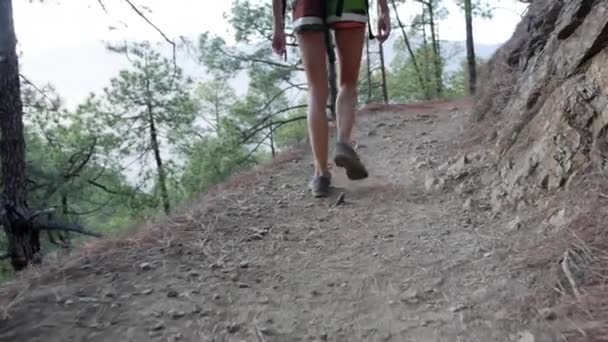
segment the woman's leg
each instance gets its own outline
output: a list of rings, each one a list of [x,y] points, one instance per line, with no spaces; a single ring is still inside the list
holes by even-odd
[[[308,84],[308,111],[307,115],[309,135],[314,156],[315,162],[315,176],[329,176],[328,161],[328,124],[326,114],[326,108],[329,91],[328,86],[328,81],[326,57],[326,47],[324,39],[324,33],[321,31],[305,31],[297,34],[301,57]]]
[[[355,23],[358,27],[341,28],[336,27],[335,31],[336,43],[338,52],[339,72],[339,88],[336,108],[337,112],[338,134],[338,140],[334,157],[334,161],[338,167],[345,167],[348,178],[352,180],[360,180],[368,177],[368,173],[364,165],[351,145],[351,136],[355,121],[355,115],[357,104],[357,83],[358,79],[366,28],[365,24]],[[353,23],[348,23],[349,27]]]
[[[351,135],[355,122],[355,116],[358,99],[357,85],[359,76],[363,47],[364,47],[366,26],[362,25],[360,27],[344,29],[336,29],[335,32],[336,43],[338,52],[339,72],[339,89],[337,101],[337,112],[338,134],[339,142],[350,144],[352,139]]]

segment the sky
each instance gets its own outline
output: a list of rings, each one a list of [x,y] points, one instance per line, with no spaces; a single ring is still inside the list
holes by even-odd
[[[14,2],[15,24],[19,41],[26,52],[60,47],[64,48],[83,43],[88,43],[102,40],[123,39],[158,39],[158,33],[134,14],[126,2],[122,0],[102,0],[109,14],[104,11],[97,0],[46,0],[42,3],[19,0]],[[222,14],[230,9],[231,0],[132,0],[135,5],[148,7],[152,12],[148,15],[153,22],[170,36],[185,35],[195,35],[207,30],[219,35],[228,35],[228,26]],[[526,6],[514,0],[489,0],[496,4],[495,18],[488,20],[475,20],[475,40],[479,43],[489,44],[502,43],[509,38],[523,11]],[[463,40],[465,36],[462,14],[457,9],[453,0],[444,0],[451,15],[440,25],[440,38],[448,40]],[[413,12],[408,8],[419,7],[412,0],[399,11],[404,20]],[[114,26],[117,30],[108,30],[108,26]]]
[[[14,17],[19,49],[23,54],[21,61],[24,73],[37,84],[51,82],[70,106],[77,103],[92,91],[98,91],[121,69],[128,66],[124,56],[108,53],[105,49],[103,41],[143,40],[157,41],[162,40],[158,32],[136,15],[125,0],[47,0],[41,1],[13,0]],[[150,12],[145,12],[151,21],[171,38],[179,36],[195,37],[204,31],[223,36],[231,42],[230,26],[223,16],[231,8],[232,0],[131,0],[140,8],[149,8]],[[480,44],[500,44],[509,39],[526,6],[514,0],[487,0],[496,4],[497,8],[491,20],[476,19],[474,23],[475,43]],[[439,36],[441,40],[460,41],[465,40],[465,28],[462,12],[455,6],[455,0],[444,0],[450,13],[447,19],[440,23]],[[410,0],[400,10],[400,17],[406,22],[419,8],[420,4]],[[242,89],[247,85],[236,85],[237,90]],[[100,6],[100,1],[104,4],[105,10]],[[398,36],[399,32],[394,31],[393,35]],[[252,0],[269,2],[272,0]]]

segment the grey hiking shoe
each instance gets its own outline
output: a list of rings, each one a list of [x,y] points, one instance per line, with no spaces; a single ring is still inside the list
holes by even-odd
[[[326,197],[329,195],[331,182],[331,177],[327,176],[315,176],[309,185],[311,191],[314,197],[318,198],[322,197]]]
[[[334,161],[337,166],[345,168],[346,170],[347,177],[352,180],[359,180],[364,179],[368,177],[368,172],[355,151],[350,145],[343,143],[338,142],[335,147]]]

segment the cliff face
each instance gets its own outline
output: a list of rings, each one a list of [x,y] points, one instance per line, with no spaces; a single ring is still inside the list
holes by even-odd
[[[596,0],[536,0],[531,5],[526,15],[516,29],[512,38],[500,49],[486,66],[485,75],[475,107],[475,117],[479,120],[493,120],[495,129],[492,135],[500,161],[500,172],[506,192],[519,185],[536,186],[551,190],[563,187],[574,173],[592,163],[601,171],[608,173],[608,1]]]
[[[491,202],[495,213],[524,208],[540,217],[528,234],[528,238],[538,240],[536,253],[552,267],[544,281],[539,281],[539,287],[546,288],[534,299],[552,308],[534,308],[531,312],[558,312],[553,319],[556,326],[575,341],[595,341],[596,336],[608,336],[608,287],[606,282],[608,271],[608,235],[606,230],[608,195],[608,0],[534,0],[511,38],[484,67],[474,109],[475,127],[490,127],[485,141],[493,155]],[[561,286],[567,290],[561,295],[556,295],[552,289]],[[543,219],[549,229],[541,228]]]

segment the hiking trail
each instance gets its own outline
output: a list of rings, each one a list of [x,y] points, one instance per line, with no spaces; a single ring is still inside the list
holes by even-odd
[[[307,188],[313,163],[306,144],[280,155],[274,163],[237,177],[201,197],[200,202],[125,239],[91,243],[74,256],[43,271],[30,271],[29,280],[0,291],[0,341],[372,341],[519,341],[554,341],[555,336],[518,315],[517,304],[532,294],[533,275],[515,266],[519,251],[532,244],[528,228],[512,215],[493,212],[482,200],[489,187],[486,150],[472,142],[467,123],[470,104],[463,101],[381,106],[358,117],[356,137],[358,150],[371,175],[366,181],[348,182],[342,169],[333,169],[334,191],[330,198],[313,200]]]

